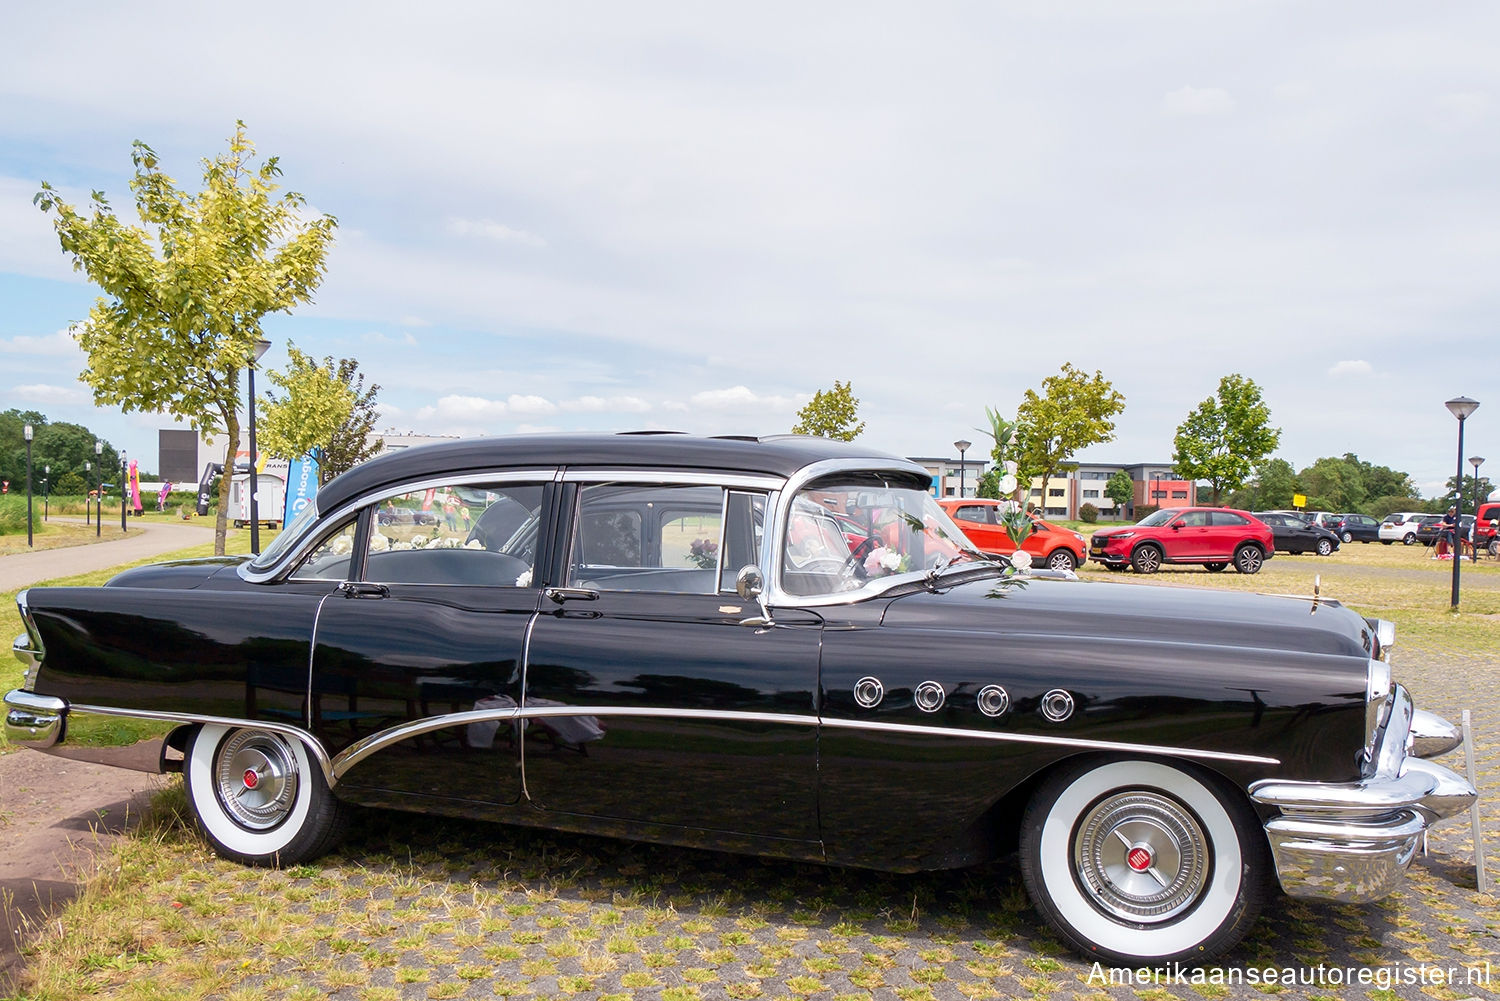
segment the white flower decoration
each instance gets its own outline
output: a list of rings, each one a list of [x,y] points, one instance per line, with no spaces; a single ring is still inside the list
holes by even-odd
[[[888,572],[894,572],[900,569],[901,561],[901,554],[892,549],[886,549],[880,554],[879,564],[882,569]]]
[[[424,548],[429,542],[428,536],[422,534],[416,534],[411,538],[410,542],[411,548]]]
[[[532,582],[533,574],[533,570],[529,568],[518,576],[515,583],[519,587],[530,587]]]
[[[352,539],[347,535],[339,535],[331,542],[330,551],[333,555],[346,555],[352,551]]]
[[[1017,550],[1011,555],[1010,560],[1011,564],[1015,569],[1023,571],[1029,569],[1032,565],[1032,558],[1029,553],[1023,550]]]
[[[464,544],[463,548],[471,550],[482,550],[485,548],[482,542],[476,539]]]
[[[390,546],[390,539],[377,531],[372,534],[369,547],[371,552],[382,552],[387,550]]]

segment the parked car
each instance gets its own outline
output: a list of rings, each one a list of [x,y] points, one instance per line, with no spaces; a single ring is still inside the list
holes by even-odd
[[[1302,512],[1302,517],[1311,524],[1333,531],[1342,515],[1336,513],[1323,511]]]
[[[1274,537],[1271,529],[1248,512],[1221,508],[1178,508],[1158,510],[1132,526],[1098,530],[1091,536],[1090,559],[1112,569],[1132,569],[1138,573],[1156,573],[1163,564],[1201,564],[1211,572],[1220,572],[1232,562],[1240,573],[1255,574],[1274,553]]]
[[[938,503],[977,548],[983,552],[1008,556],[1017,548],[999,521],[1002,505],[998,500],[971,498],[943,498]],[[1087,560],[1087,542],[1083,535],[1046,521],[1033,518],[1031,534],[1023,541],[1021,548],[1031,556],[1034,564],[1058,570],[1074,570]]]
[[[1418,541],[1417,530],[1423,523],[1439,520],[1442,516],[1416,512],[1399,512],[1387,515],[1381,522],[1378,533],[1381,542],[1388,545],[1398,541],[1406,545],[1412,545]]]
[[[1283,512],[1257,512],[1254,516],[1268,526],[1273,532],[1275,550],[1295,554],[1312,552],[1320,556],[1328,556],[1339,548],[1340,540],[1335,534],[1325,529],[1311,525],[1296,515]]]
[[[1356,541],[1363,543],[1379,542],[1379,523],[1372,517],[1356,513],[1345,513],[1338,516],[1329,527],[1345,543]]]
[[[1289,894],[1351,902],[1382,896],[1396,885],[1430,824],[1466,808],[1476,793],[1460,776],[1426,760],[1458,744],[1453,725],[1420,711],[1390,671],[1394,628],[1330,600],[1091,582],[977,553],[928,492],[931,475],[911,461],[827,439],[538,435],[448,442],[377,457],[334,479],[260,556],[197,559],[127,570],[102,587],[31,588],[18,594],[24,684],[4,697],[7,739],[65,757],[182,774],[189,808],[217,853],[248,864],[295,865],[328,851],[360,804],[904,872],[971,864],[1015,850],[1028,894],[1065,939],[1092,959],[1125,965],[1213,959],[1247,933],[1275,878]],[[407,504],[435,488],[452,490],[475,517],[469,530],[378,522],[384,503]],[[870,527],[871,551],[853,553],[835,515]]]
[[[1475,531],[1475,541],[1477,550],[1486,552],[1490,555],[1500,555],[1500,502],[1481,503],[1477,512],[1477,521]]]
[[[1445,528],[1440,515],[1435,515],[1432,521],[1420,524],[1415,531],[1416,542],[1429,547],[1435,544]],[[1459,518],[1459,534],[1466,540],[1475,522],[1475,515],[1465,514]]]

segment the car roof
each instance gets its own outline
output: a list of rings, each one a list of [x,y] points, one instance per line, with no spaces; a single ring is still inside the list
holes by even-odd
[[[316,505],[322,515],[373,489],[445,475],[479,472],[489,469],[570,466],[613,468],[637,467],[683,471],[708,471],[787,477],[811,463],[828,459],[855,459],[869,461],[872,466],[921,472],[921,468],[908,460],[864,445],[802,435],[780,435],[765,437],[704,437],[671,432],[630,432],[619,434],[535,434],[460,439],[390,452],[363,463],[335,478],[317,492]]]

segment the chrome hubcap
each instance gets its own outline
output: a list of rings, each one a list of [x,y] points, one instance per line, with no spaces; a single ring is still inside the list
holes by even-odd
[[[1140,563],[1143,569],[1150,571],[1154,571],[1158,565],[1158,557],[1156,551],[1148,548],[1142,551],[1140,558]]]
[[[1050,560],[1051,569],[1063,570],[1067,570],[1071,569],[1073,562],[1070,556],[1064,552],[1060,551],[1054,553]]]
[[[1096,906],[1107,913],[1137,923],[1156,923],[1170,920],[1189,908],[1201,896],[1209,877],[1208,841],[1195,818],[1174,800],[1151,792],[1132,792],[1111,796],[1099,802],[1083,817],[1075,835],[1073,855],[1081,885]]]
[[[1240,565],[1243,569],[1250,570],[1254,570],[1259,568],[1261,561],[1259,554],[1251,550],[1247,550],[1241,555]]]
[[[227,813],[241,826],[255,830],[264,830],[275,826],[285,819],[296,800],[298,779],[294,758],[283,740],[265,732],[241,730],[230,736],[220,748],[215,771],[215,784],[218,797]]]

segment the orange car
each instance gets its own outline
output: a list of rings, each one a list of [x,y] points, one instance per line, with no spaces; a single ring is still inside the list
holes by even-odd
[[[937,502],[975,546],[983,552],[1006,555],[1015,551],[1016,547],[999,521],[1001,501],[970,498],[942,498]],[[1086,559],[1086,541],[1083,535],[1038,519],[1033,519],[1033,533],[1025,539],[1021,548],[1032,556],[1033,564],[1051,569],[1074,570]]]

